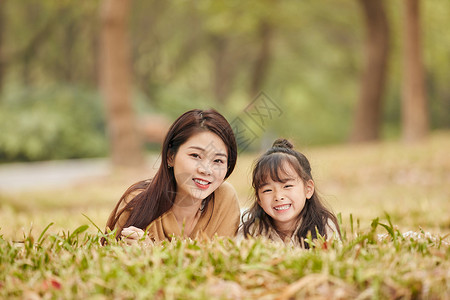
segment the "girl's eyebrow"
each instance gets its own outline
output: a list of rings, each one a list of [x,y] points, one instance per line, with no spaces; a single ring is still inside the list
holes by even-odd
[[[279,178],[280,181],[276,180],[275,182],[279,182],[284,184],[285,183],[292,181],[296,181],[296,178],[290,177],[286,178]],[[260,187],[261,188],[265,186],[269,185],[269,183],[265,182],[261,184]]]
[[[284,182],[290,181],[294,181],[297,179],[293,178],[285,178],[281,180],[285,181]]]
[[[193,149],[198,150],[202,152],[208,152],[208,150],[198,146],[191,146],[187,148],[189,149]],[[227,155],[224,153],[219,152],[215,153],[215,156],[222,156],[226,158],[227,158]]]
[[[262,183],[259,187],[260,188],[262,188],[270,184],[267,183],[266,182]]]

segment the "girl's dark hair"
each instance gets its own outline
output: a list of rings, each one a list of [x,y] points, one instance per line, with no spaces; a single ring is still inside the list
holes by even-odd
[[[175,156],[180,146],[195,134],[204,131],[209,131],[219,136],[227,147],[227,172],[224,179],[228,178],[234,169],[237,157],[237,146],[235,137],[231,127],[227,120],[219,113],[213,109],[205,110],[194,109],[186,112],[179,117],[171,126],[162,145],[161,160],[161,164],[156,174],[152,180],[147,180],[141,181],[131,186],[120,199],[107,223],[107,228],[114,229],[121,214],[125,211],[129,211],[130,215],[123,228],[133,226],[145,230],[150,223],[166,212],[173,206],[176,194],[176,182],[172,168],[168,168],[168,159]],[[117,211],[121,203],[127,199],[131,194],[140,190],[144,191],[135,196],[121,211]],[[205,208],[214,196],[214,192],[204,200]],[[117,238],[121,235],[118,232]]]
[[[283,182],[283,175],[287,173],[283,168],[286,161],[294,169],[305,184],[308,180],[313,180],[309,161],[303,154],[293,149],[293,145],[287,139],[277,139],[271,148],[256,161],[253,171],[252,178],[252,184],[254,191],[254,197],[259,201],[258,192],[259,189],[269,176],[274,182]],[[326,236],[326,227],[329,219],[335,224],[340,236],[340,233],[337,219],[334,214],[325,207],[315,189],[311,198],[306,200],[305,206],[298,216],[298,220],[301,220],[299,229],[296,236],[301,244],[308,248],[308,244],[303,242],[310,232],[312,237],[317,239],[316,228],[320,235]],[[242,219],[242,225],[245,238],[250,234],[250,228],[255,222],[259,222],[259,232],[254,233],[260,235],[267,233],[270,227],[276,228],[272,219],[262,208],[256,200],[252,207],[243,214]]]

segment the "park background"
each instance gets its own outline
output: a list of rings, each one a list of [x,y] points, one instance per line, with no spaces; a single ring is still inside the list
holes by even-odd
[[[450,155],[450,67],[450,1],[437,0],[325,0],[321,1],[275,0],[246,1],[178,0],[86,0],[0,0],[0,298],[11,299],[338,299],[448,299],[450,288]],[[150,247],[127,247],[111,238],[106,246],[100,246],[106,219],[123,192],[134,182],[151,177],[159,166],[160,142],[168,125],[183,112],[193,108],[214,108],[224,114],[235,130],[239,146],[237,166],[229,179],[236,189],[243,209],[253,200],[249,181],[253,160],[278,137],[288,138],[310,159],[317,188],[341,221],[342,243],[317,240],[312,250],[292,249],[254,238],[237,243],[231,238],[206,241],[172,240]]]
[[[437,0],[417,1],[233,1],[60,1],[2,0],[0,4],[0,207],[0,234],[17,241],[29,232],[39,233],[52,221],[49,233],[70,230],[92,221],[102,229],[109,213],[127,187],[138,180],[151,177],[159,165],[158,151],[167,126],[184,111],[194,108],[214,108],[224,114],[238,132],[239,156],[235,171],[229,180],[236,188],[243,208],[252,200],[249,177],[253,160],[277,137],[286,137],[311,159],[317,186],[333,211],[342,214],[344,229],[351,215],[363,227],[369,227],[371,219],[388,215],[402,231],[422,229],[443,235],[450,232],[450,158],[448,154],[450,147],[450,33],[449,29],[450,2]]]

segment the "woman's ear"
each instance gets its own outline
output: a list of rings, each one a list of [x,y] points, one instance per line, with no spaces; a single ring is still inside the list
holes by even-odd
[[[167,155],[167,164],[168,168],[169,168],[173,167],[174,163],[174,156],[173,152],[169,150],[168,154]]]
[[[315,188],[314,183],[314,181],[310,179],[310,180],[307,181],[305,185],[305,194],[307,199],[310,199],[314,193]]]

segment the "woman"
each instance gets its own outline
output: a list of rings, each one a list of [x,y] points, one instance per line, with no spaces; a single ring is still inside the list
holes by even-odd
[[[149,241],[159,241],[172,238],[173,236],[195,238],[219,236],[235,236],[238,227],[240,213],[236,193],[231,184],[224,182],[230,175],[235,167],[237,156],[236,140],[230,125],[224,117],[215,110],[200,110],[196,109],[187,112],[180,116],[171,126],[162,145],[161,164],[153,179],[141,181],[131,186],[123,195],[112,212],[107,222],[107,230],[116,229],[116,238],[121,238],[130,244],[142,239]]]

